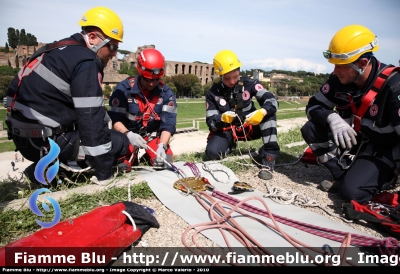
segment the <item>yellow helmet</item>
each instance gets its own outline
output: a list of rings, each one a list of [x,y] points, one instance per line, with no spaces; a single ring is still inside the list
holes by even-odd
[[[78,24],[83,27],[91,26],[95,26],[101,29],[105,35],[112,39],[114,39],[120,42],[123,42],[123,36],[124,32],[123,28],[123,24],[121,20],[118,15],[111,10],[105,7],[99,6],[87,11],[81,18]]]
[[[220,76],[234,70],[238,68],[242,65],[235,53],[229,50],[222,50],[216,54],[213,60],[213,64],[215,72]]]
[[[347,64],[351,63],[355,61],[363,54],[367,52],[373,52],[379,49],[377,37],[367,28],[363,26],[359,25],[350,25],[343,28],[336,33],[330,42],[329,49],[323,52],[324,57],[332,64]]]

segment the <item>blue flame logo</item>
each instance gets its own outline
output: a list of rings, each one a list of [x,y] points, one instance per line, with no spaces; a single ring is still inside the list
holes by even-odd
[[[48,154],[41,159],[40,159],[35,168],[34,175],[37,181],[44,185],[49,185],[50,183],[55,177],[58,172],[59,168],[59,163],[58,156],[60,152],[59,146],[52,140],[48,138],[50,146],[50,150]],[[45,228],[49,228],[53,226],[59,222],[61,217],[61,210],[59,205],[57,201],[50,197],[46,196],[46,199],[50,202],[53,207],[54,211],[54,217],[52,221],[48,223],[36,219],[36,221],[41,227]],[[37,205],[37,200],[39,195],[43,192],[47,192],[52,193],[48,188],[42,188],[37,190],[33,193],[29,199],[29,205],[33,213],[41,217],[45,215],[40,211]],[[43,202],[42,206],[48,213],[50,210],[47,204]],[[57,160],[52,166],[48,167],[49,164],[53,163],[57,159]]]
[[[59,168],[59,160],[58,160],[50,167],[47,168],[48,165],[52,163],[58,156],[60,152],[60,149],[58,145],[51,139],[49,139],[50,146],[50,150],[48,154],[41,159],[40,160],[37,164],[34,173],[36,180],[45,185],[48,185],[55,177],[58,172]],[[45,175],[46,167],[47,171]]]
[[[41,227],[45,228],[49,228],[53,226],[59,222],[61,218],[61,210],[59,205],[57,201],[50,197],[46,196],[46,199],[49,200],[54,209],[54,217],[52,221],[50,222],[43,222],[39,220],[36,219],[36,221]],[[45,188],[42,188],[37,190],[33,193],[29,199],[29,205],[33,213],[41,217],[45,215],[41,212],[36,203],[39,195],[43,192],[47,192],[51,193],[51,191]],[[48,213],[50,210],[47,204],[43,202],[42,206]]]

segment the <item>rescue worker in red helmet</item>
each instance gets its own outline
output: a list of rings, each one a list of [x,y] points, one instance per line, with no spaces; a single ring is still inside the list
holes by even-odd
[[[210,131],[206,148],[206,154],[209,160],[218,160],[226,156],[236,144],[236,141],[252,140],[261,138],[263,142],[263,146],[258,150],[262,160],[262,168],[258,174],[259,178],[266,180],[272,179],[272,173],[274,169],[276,158],[279,156],[280,148],[277,142],[276,113],[278,107],[278,103],[274,95],[266,90],[259,81],[246,77],[240,77],[240,69],[241,63],[235,53],[230,50],[222,50],[215,55],[213,62],[215,72],[221,76],[221,81],[213,85],[206,95],[206,122]],[[252,100],[254,96],[261,107],[257,110]]]
[[[170,139],[176,131],[176,126],[177,106],[175,94],[161,79],[165,72],[165,64],[164,56],[157,50],[153,48],[147,48],[138,54],[137,59],[136,67],[139,74],[134,77],[129,77],[117,85],[112,94],[109,100],[110,108],[108,112],[113,124],[113,129],[126,135],[136,150],[135,154],[134,165],[138,164],[137,153],[139,149],[145,149],[146,153],[145,156],[153,166],[166,167],[165,161],[169,162],[173,162],[173,154],[169,145]]]
[[[10,85],[7,91],[7,101],[10,108],[10,115],[7,119],[9,134],[16,146],[23,156],[34,163],[25,170],[24,174],[32,181],[36,181],[34,174],[37,162],[45,155],[49,148],[48,138],[52,138],[60,146],[59,161],[67,166],[69,161],[77,161],[79,150],[84,151],[82,164],[87,162],[94,170],[93,183],[107,185],[113,178],[113,165],[117,164],[117,159],[127,154],[129,145],[129,141],[126,136],[108,128],[108,116],[104,105],[102,88],[103,70],[111,58],[115,57],[119,42],[122,42],[124,30],[122,22],[118,15],[108,8],[99,6],[88,10],[79,20],[82,31],[58,42],[46,46],[36,52]]]
[[[381,71],[389,66],[378,61],[373,54],[379,47],[377,38],[373,32],[364,26],[358,25],[349,25],[339,30],[333,37],[327,50],[323,52],[323,56],[334,65],[334,69],[328,80],[315,95],[310,98],[306,110],[309,121],[302,127],[301,131],[304,139],[316,155],[319,162],[331,172],[334,180],[324,180],[319,184],[322,191],[337,192],[345,199],[360,202],[367,202],[378,192],[387,188],[397,180],[397,174],[400,162],[400,73],[393,73],[386,85],[376,93],[370,90]]]

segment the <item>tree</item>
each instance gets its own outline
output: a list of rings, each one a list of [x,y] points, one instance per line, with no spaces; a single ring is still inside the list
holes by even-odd
[[[103,91],[103,95],[108,98],[110,97],[112,90],[112,89],[107,83],[104,87]]]
[[[17,38],[17,45],[20,45],[20,39],[19,41],[20,37],[20,32],[17,28],[15,31],[15,34]]]
[[[5,51],[3,52],[8,53],[9,51],[9,47],[7,41],[5,44]]]
[[[25,29],[21,29],[20,35],[19,38],[19,44],[22,45],[28,45],[28,41],[26,31],[25,33]]]
[[[128,74],[130,76],[134,76],[138,74],[136,67],[131,63],[123,62],[120,66],[120,71],[119,69],[118,73],[123,74]]]
[[[34,45],[32,39],[32,35],[29,33],[28,32],[26,36],[27,38],[27,46],[33,46]]]
[[[208,83],[203,86],[203,94],[206,95],[211,88],[214,83],[218,83],[219,82],[221,78],[219,77],[215,77],[213,81]]]
[[[6,92],[8,87],[17,74],[18,74],[19,70],[18,68],[13,68],[9,66],[0,66],[0,98],[2,98],[6,96]]]
[[[190,97],[194,96],[193,91],[198,91],[197,87],[193,90],[192,91],[192,87],[196,85],[196,83],[200,83],[200,81],[198,77],[192,74],[179,74],[181,75],[176,75],[168,77],[164,77],[166,78],[166,82],[172,82],[177,89],[176,96],[185,96]]]
[[[195,85],[192,85],[191,90],[192,97],[198,98],[199,97],[203,96],[203,89],[200,82],[200,81],[193,84]]]
[[[8,35],[7,33],[8,39],[8,43],[11,48],[16,49],[17,46],[19,42],[19,36],[16,35],[16,31],[15,29],[10,27],[9,29],[8,27]]]
[[[32,34],[32,38],[33,46],[38,46],[37,38],[33,35]]]

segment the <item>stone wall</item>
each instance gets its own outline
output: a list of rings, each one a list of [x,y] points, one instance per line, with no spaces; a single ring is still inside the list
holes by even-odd
[[[218,75],[216,75],[212,64],[195,63],[176,61],[171,61],[165,60],[165,76],[172,76],[182,74],[192,74],[198,77],[202,85],[206,84],[213,80]],[[138,53],[147,48],[155,48],[155,45],[143,45],[145,46],[138,47],[136,51],[126,55],[122,61],[117,59],[116,57],[112,60],[110,60],[104,72],[104,82],[110,85],[114,85],[126,78],[128,75],[119,75],[118,71],[122,62],[126,62],[136,65]],[[0,52],[0,66],[10,66],[14,68],[17,67],[21,68],[25,63],[28,57],[29,57],[38,49],[47,44],[39,43],[38,46],[29,46],[19,45],[15,52],[9,53]]]

